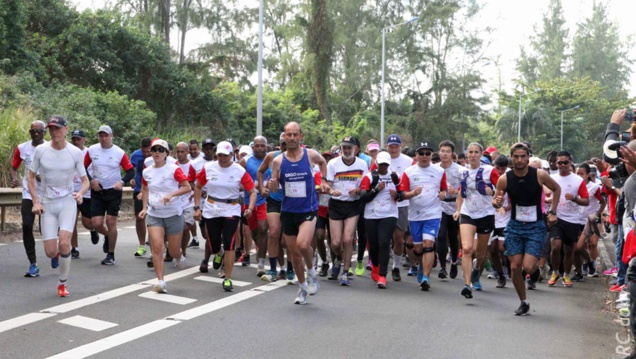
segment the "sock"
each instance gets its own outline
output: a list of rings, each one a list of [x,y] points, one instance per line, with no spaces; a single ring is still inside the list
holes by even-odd
[[[316,272],[313,266],[307,271],[307,273],[309,276],[313,276],[317,273]]]
[[[539,280],[540,275],[540,271],[541,270],[537,269],[530,275],[530,280],[535,283]]]
[[[192,240],[197,241],[198,241],[198,240],[197,236],[193,236],[192,239]]]
[[[277,271],[277,257],[270,257],[269,259],[270,265],[270,269],[275,272]]]
[[[393,268],[400,268],[401,264],[402,256],[400,255],[395,255],[394,253],[393,258]]]
[[[306,291],[308,286],[306,282],[302,282],[304,283],[299,283],[299,286]]]
[[[70,270],[71,260],[71,254],[70,252],[66,254],[60,254],[59,262],[60,274],[60,282],[66,282]]]
[[[265,258],[258,258],[258,266],[259,268],[263,268],[265,264]]]
[[[521,302],[527,305],[530,303],[526,300],[524,300],[522,301]]]
[[[292,263],[289,261],[287,261],[287,271],[289,272],[294,270],[293,267]]]

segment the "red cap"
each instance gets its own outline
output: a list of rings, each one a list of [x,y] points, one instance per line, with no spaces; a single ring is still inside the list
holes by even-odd
[[[497,147],[491,146],[487,148],[484,152],[490,154],[494,152],[498,152],[496,148]]]

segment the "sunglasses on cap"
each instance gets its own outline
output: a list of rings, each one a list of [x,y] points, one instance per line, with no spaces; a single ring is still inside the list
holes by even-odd
[[[431,156],[432,154],[432,152],[430,151],[419,151],[416,153],[420,156]]]
[[[162,153],[166,152],[166,149],[163,147],[152,147],[150,151],[153,152],[157,152]]]
[[[556,163],[559,165],[566,165],[570,164],[570,161],[568,160],[564,161],[557,161]]]

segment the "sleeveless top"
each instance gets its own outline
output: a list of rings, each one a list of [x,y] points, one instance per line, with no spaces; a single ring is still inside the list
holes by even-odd
[[[284,191],[280,190],[279,191],[274,193],[270,191],[269,195],[269,199],[273,200],[277,202],[282,202],[283,196],[283,192]],[[272,177],[272,164],[270,164],[270,166],[264,174],[264,180],[263,185],[267,187],[267,183]],[[280,151],[276,151],[274,155],[274,159],[275,158],[280,154]]]
[[[255,184],[257,181],[257,173],[258,169],[263,162],[265,158],[259,159],[251,155],[246,161],[246,170],[254,182]],[[259,206],[266,202],[265,198],[262,197],[258,191],[256,191],[257,195],[257,200],[256,205]],[[244,194],[244,203],[249,204],[249,192],[245,191]]]
[[[311,165],[308,158],[307,149],[303,148],[303,157],[297,162],[290,162],[284,153],[280,169],[280,181],[284,195],[281,210],[282,212],[303,213],[318,211],[318,203],[314,180]]]
[[[542,219],[542,197],[543,189],[538,180],[537,169],[533,167],[528,167],[528,171],[526,175],[522,177],[515,176],[514,171],[509,171],[506,173],[507,181],[507,191],[512,208],[511,211],[511,218],[523,222],[530,222],[537,221]]]

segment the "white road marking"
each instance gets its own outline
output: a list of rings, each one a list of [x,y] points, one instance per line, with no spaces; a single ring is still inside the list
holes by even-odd
[[[159,331],[173,326],[179,324],[179,321],[161,319],[111,336],[102,339],[50,357],[48,359],[76,359],[85,358],[120,345],[130,342]]]
[[[49,313],[30,313],[28,314],[0,322],[0,333],[22,326],[55,316],[57,314]]]
[[[173,273],[164,276],[164,281],[167,282],[174,280],[194,274],[199,272],[199,268],[200,267],[197,266],[189,268]],[[149,285],[153,285],[157,283],[158,279],[157,278],[153,278],[142,282],[141,284]]]
[[[181,321],[189,320],[212,312],[218,310],[264,293],[259,291],[244,291],[210,303],[184,311],[168,317],[166,319]]]
[[[140,284],[134,284],[128,286],[116,289],[72,302],[45,309],[40,311],[42,313],[54,313],[59,314],[64,313],[90,305],[108,300],[117,297],[136,291],[143,289],[148,288],[148,285]]]
[[[141,297],[175,304],[184,305],[192,303],[198,300],[189,298],[166,294],[162,294],[152,291],[146,292],[139,295]]]
[[[203,276],[199,276],[194,278],[196,280],[205,281],[215,283],[223,283],[224,279],[216,277]],[[238,281],[232,280],[233,286],[241,287],[250,285],[253,283],[248,282]]]
[[[0,246],[4,246],[7,244],[4,243],[0,243]]]
[[[119,325],[118,324],[100,320],[83,316],[78,315],[59,321],[59,323],[65,324],[97,332],[99,332]]]
[[[126,227],[122,227],[125,229],[136,229],[136,226],[124,226]]]

